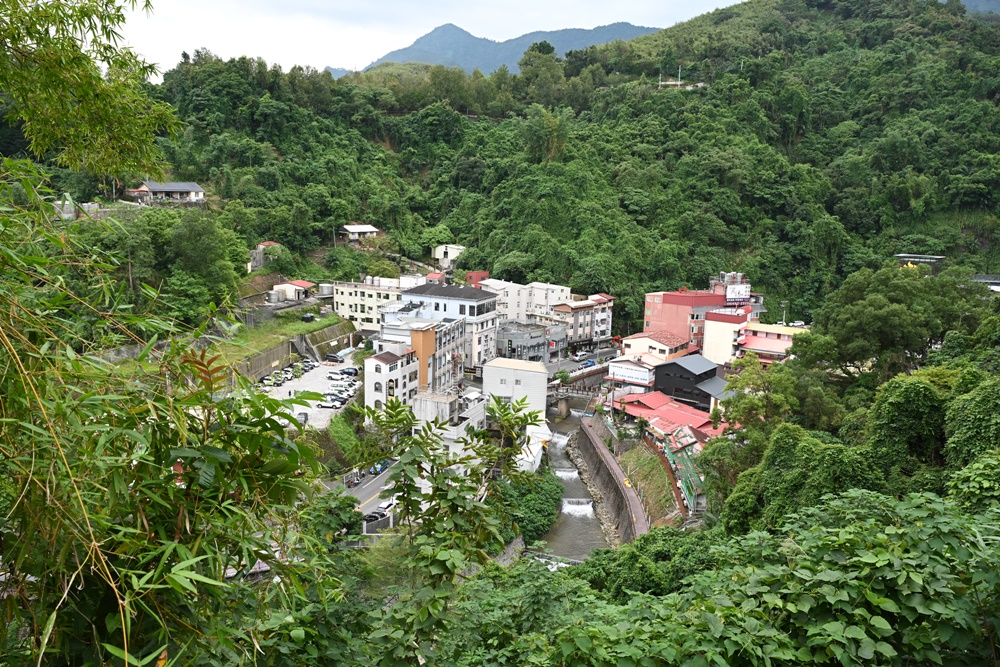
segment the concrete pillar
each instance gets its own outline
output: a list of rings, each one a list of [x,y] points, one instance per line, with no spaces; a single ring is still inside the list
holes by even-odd
[[[562,397],[558,399],[557,406],[557,418],[562,419],[566,418],[570,416],[569,397]]]

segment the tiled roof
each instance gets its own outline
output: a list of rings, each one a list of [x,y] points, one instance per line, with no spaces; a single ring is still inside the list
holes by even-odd
[[[304,289],[308,289],[316,286],[317,284],[302,280],[295,280],[293,281],[289,281],[287,284],[293,285]]]
[[[671,348],[679,347],[688,341],[688,339],[665,330],[658,330],[634,334],[623,339],[628,340],[647,338]]]
[[[280,246],[281,244],[277,242],[268,240],[268,241],[259,242],[258,247]]]
[[[384,364],[388,364],[395,363],[403,359],[399,356],[391,352],[383,352],[379,354],[372,357],[373,360]]]

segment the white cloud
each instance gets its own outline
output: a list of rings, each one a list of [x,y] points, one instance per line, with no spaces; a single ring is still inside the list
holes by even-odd
[[[440,24],[453,23],[478,36],[501,41],[529,32],[565,28],[590,28],[620,21],[646,26],[665,27],[718,7],[733,4],[733,0],[622,0],[612,3],[601,0],[508,0],[502,3],[464,2],[457,0],[429,0],[421,3],[398,0],[363,1],[323,0],[254,0],[239,2],[235,0],[159,0],[150,17],[139,11],[131,13],[124,33],[126,42],[165,71],[175,66],[184,50],[189,53],[203,47],[226,59],[241,56],[262,57],[270,63],[279,63],[286,70],[293,65],[310,65],[320,70],[326,66],[361,68],[390,51],[405,47]]]

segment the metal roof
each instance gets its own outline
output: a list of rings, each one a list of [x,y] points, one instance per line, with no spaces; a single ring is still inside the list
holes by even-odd
[[[357,225],[345,225],[341,228],[350,233],[377,233],[381,230],[371,225],[359,224]]]
[[[695,375],[700,375],[706,372],[716,369],[718,365],[699,354],[695,354],[682,357],[671,361],[670,363],[674,363],[679,365],[690,372]]]
[[[495,293],[467,286],[424,284],[404,291],[404,294],[417,295],[481,302],[495,300],[497,297]]]
[[[143,181],[142,183],[152,192],[204,192],[203,188],[195,182],[167,182]]]
[[[728,383],[725,379],[718,377],[714,377],[696,385],[697,388],[717,399],[721,400],[734,394],[733,390],[727,390]]]

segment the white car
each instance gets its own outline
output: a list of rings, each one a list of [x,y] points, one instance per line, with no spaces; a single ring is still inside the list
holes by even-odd
[[[573,354],[571,358],[574,361],[581,362],[587,360],[588,356],[586,352],[578,352]]]

